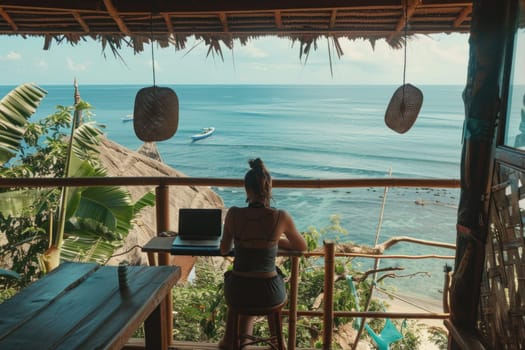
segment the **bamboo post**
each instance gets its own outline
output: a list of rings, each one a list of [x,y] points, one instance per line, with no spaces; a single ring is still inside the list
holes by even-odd
[[[298,283],[299,275],[299,257],[295,256],[291,256],[291,267],[290,290],[289,311],[288,318],[289,322],[288,333],[288,350],[295,350],[296,342],[296,334],[297,312]]]
[[[464,137],[461,158],[461,189],[458,212],[456,239],[457,249],[454,270],[454,277],[451,282],[450,293],[450,305],[451,321],[454,327],[471,332],[476,328],[483,268],[485,257],[485,243],[489,228],[488,215],[488,204],[493,162],[494,141],[498,125],[498,115],[501,110],[500,89],[504,53],[508,51],[505,47],[507,40],[505,30],[505,22],[509,7],[514,1],[506,0],[502,1],[481,0],[473,2],[472,21],[469,42],[469,57],[467,81],[463,94],[465,109]],[[462,347],[452,338],[448,349],[456,350]]]
[[[323,303],[324,312],[323,319],[323,350],[330,350],[332,341],[332,333],[334,321],[333,291],[333,284],[335,273],[335,243],[332,241],[323,241],[325,253],[324,261],[325,267],[324,292]]]
[[[156,189],[156,214],[157,234],[161,232],[169,230],[170,223],[169,207],[170,209],[169,200],[169,187],[166,185],[159,185]],[[166,298],[163,302],[163,307],[169,320],[165,325],[165,335],[161,331],[161,336],[167,339],[167,344],[171,345],[173,341],[172,337],[173,329],[173,323],[172,316],[173,312],[172,295],[171,292],[167,294]],[[158,253],[158,265],[170,265],[170,253]]]

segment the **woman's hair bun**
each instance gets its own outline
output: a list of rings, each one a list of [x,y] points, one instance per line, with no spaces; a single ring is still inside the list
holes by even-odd
[[[255,158],[257,159],[251,159],[249,160],[249,164],[250,168],[254,169],[257,168],[263,169],[263,163],[261,159],[259,158]]]

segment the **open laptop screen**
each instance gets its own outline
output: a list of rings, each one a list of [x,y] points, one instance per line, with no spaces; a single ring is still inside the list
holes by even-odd
[[[222,210],[214,208],[213,209],[193,208],[179,208],[179,219],[178,234],[182,240],[200,240],[198,239],[206,240],[221,237],[222,219]]]

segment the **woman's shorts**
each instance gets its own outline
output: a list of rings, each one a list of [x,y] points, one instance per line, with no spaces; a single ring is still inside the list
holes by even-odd
[[[275,277],[267,278],[255,278],[236,275],[228,270],[224,275],[224,294],[228,305],[243,306],[272,306],[284,302],[286,298],[286,290],[284,280],[282,275],[279,270]]]

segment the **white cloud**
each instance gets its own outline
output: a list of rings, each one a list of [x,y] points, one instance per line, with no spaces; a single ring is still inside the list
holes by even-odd
[[[88,68],[88,64],[86,63],[80,63],[74,62],[71,58],[67,57],[66,60],[68,69],[71,71],[86,71]]]
[[[22,55],[19,52],[11,51],[4,56],[0,56],[0,60],[11,61],[18,61],[22,59]]]
[[[255,46],[253,42],[250,42],[243,46],[239,46],[236,48],[234,48],[234,52],[236,51],[247,57],[256,58],[264,58],[269,56],[269,53],[264,50],[260,48]]]
[[[48,67],[48,63],[44,60],[41,59],[41,60],[36,61],[35,63],[35,67],[38,69],[47,69]]]

